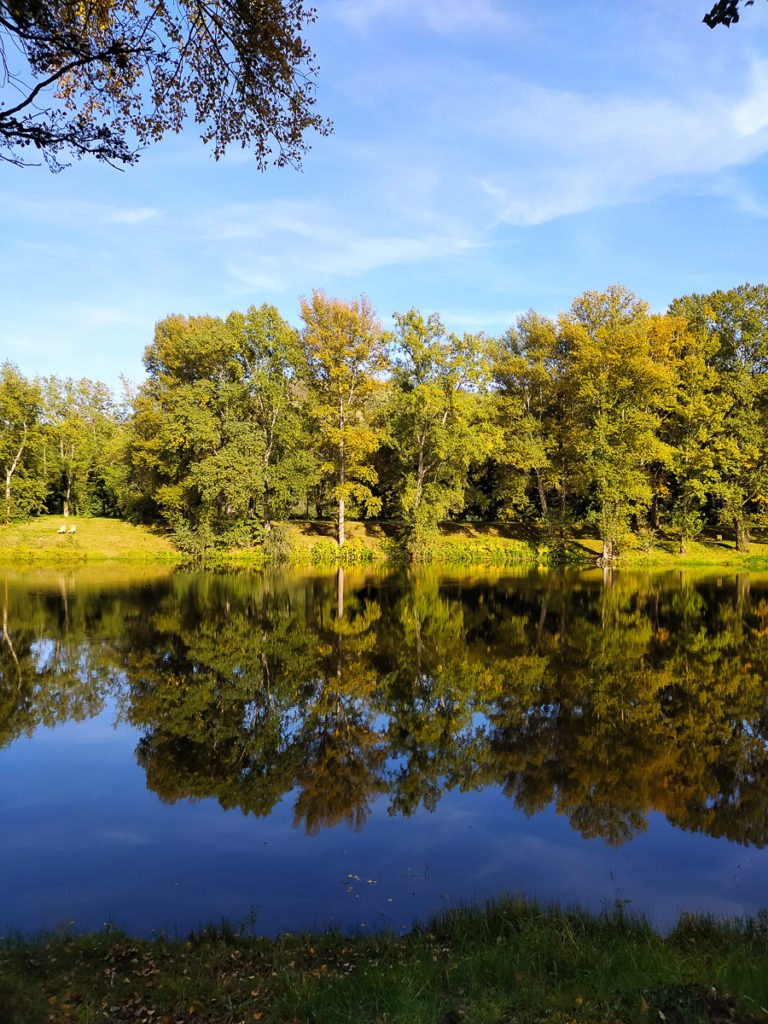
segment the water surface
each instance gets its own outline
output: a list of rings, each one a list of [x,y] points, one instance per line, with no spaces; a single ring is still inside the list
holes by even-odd
[[[682,910],[754,914],[768,900],[768,578],[756,575],[545,573],[469,576],[358,573],[222,575],[182,572],[133,573],[87,570],[6,575],[1,578],[0,708],[0,927],[30,931],[71,921],[81,930],[112,920],[141,935],[162,929],[175,934],[225,916],[266,933],[325,925],[403,930],[440,907],[509,891],[600,908],[621,899],[666,928]]]

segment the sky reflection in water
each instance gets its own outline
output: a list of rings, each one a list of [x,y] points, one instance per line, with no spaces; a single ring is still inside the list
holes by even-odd
[[[333,923],[348,928],[404,928],[446,905],[511,891],[599,908],[621,898],[665,928],[684,910],[750,914],[768,903],[766,697],[763,627],[768,586],[761,577],[687,580],[678,576],[623,576],[608,586],[591,577],[403,578],[347,573],[342,604],[335,577],[213,577],[184,573],[136,586],[79,573],[10,578],[1,588],[10,639],[2,645],[0,800],[4,836],[0,858],[0,926],[33,930],[72,920],[76,929],[96,928],[109,919],[141,935],[160,928],[175,934],[225,916],[267,933]]]

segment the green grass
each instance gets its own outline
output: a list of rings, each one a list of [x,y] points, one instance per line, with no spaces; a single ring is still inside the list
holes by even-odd
[[[112,930],[89,936],[47,935],[30,942],[11,938],[0,951],[0,1024],[131,1021],[171,1024],[222,1024],[296,1022],[322,1024],[520,1024],[590,1022],[751,1022],[768,1020],[768,917],[724,923],[686,915],[666,938],[619,907],[598,916],[509,899],[485,907],[452,911],[405,936],[285,935],[273,941],[251,937],[232,926],[205,929],[183,941],[141,941]]]
[[[181,557],[164,531],[135,525],[115,519],[74,517],[40,516],[24,522],[0,526],[0,563],[14,565],[37,564],[45,565],[114,560],[119,561],[180,561]],[[76,533],[58,534],[59,527],[63,526],[76,528]]]
[[[134,525],[116,519],[44,516],[0,527],[0,564],[19,566],[75,564],[86,562],[181,562],[189,560],[174,547],[168,530]],[[439,534],[423,554],[423,561],[454,567],[558,564],[595,565],[601,553],[601,542],[589,529],[579,529],[563,548],[557,548],[535,527],[499,522],[450,522],[441,525]],[[291,521],[280,529],[291,550],[289,563],[298,566],[348,566],[402,562],[403,553],[396,542],[398,524],[391,522],[347,522],[347,544],[340,550],[335,539],[334,521]],[[733,541],[711,532],[690,543],[686,556],[681,556],[677,540],[661,533],[644,546],[631,534],[623,542],[618,567],[722,566],[737,569],[768,568],[768,538],[758,533],[747,555],[737,553]],[[260,567],[270,560],[268,549],[259,546],[210,553],[205,564],[232,567]],[[75,527],[76,533],[59,534],[60,526]]]

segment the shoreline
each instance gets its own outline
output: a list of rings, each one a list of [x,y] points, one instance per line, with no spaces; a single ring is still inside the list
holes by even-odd
[[[418,1024],[573,1022],[754,1022],[768,1020],[768,912],[762,910],[756,918],[719,921],[704,916],[684,915],[667,935],[659,934],[645,919],[632,915],[621,901],[598,915],[506,896],[483,906],[452,909],[400,937],[387,933],[349,936],[333,931],[261,938],[226,922],[191,933],[187,939],[134,939],[114,927],[84,937],[52,932],[29,940],[6,938],[0,948],[0,1020],[5,1024],[93,1024],[104,1021],[180,1024],[228,1024],[292,1022]]]
[[[333,537],[332,521],[288,521],[280,525],[282,547],[272,552],[264,546],[209,551],[197,559],[175,548],[168,531],[115,519],[71,517],[74,532],[60,533],[61,516],[45,516],[0,527],[0,567],[68,567],[86,564],[110,563],[255,569],[271,566],[306,568],[428,566],[443,568],[485,568],[525,567],[586,569],[597,567],[601,552],[601,540],[579,530],[562,545],[552,546],[536,531],[513,523],[447,522],[417,560],[409,560],[395,540],[397,524],[368,521],[349,521],[347,543],[340,549]],[[718,568],[739,571],[768,568],[768,537],[753,541],[747,554],[736,552],[734,543],[717,535],[691,542],[685,556],[678,552],[679,542],[671,536],[659,535],[650,546],[637,547],[637,538],[629,537],[623,553],[608,569]]]

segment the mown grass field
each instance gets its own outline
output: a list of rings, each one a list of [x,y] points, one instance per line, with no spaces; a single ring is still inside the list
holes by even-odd
[[[139,526],[115,519],[43,516],[24,522],[0,526],[0,563],[52,565],[104,561],[176,563],[187,559],[174,546],[169,531],[162,528]],[[444,565],[467,565],[544,564],[561,561],[563,555],[535,528],[500,522],[446,522],[425,553],[425,560]],[[631,567],[719,565],[736,569],[768,563],[768,542],[764,534],[757,534],[747,555],[739,554],[731,537],[710,532],[689,544],[687,554],[681,557],[677,539],[661,533],[644,542],[630,534],[622,545],[619,566]],[[391,522],[347,522],[347,541],[342,559],[346,564],[403,560],[397,546],[398,524]],[[333,521],[296,521],[285,524],[292,549],[291,562],[300,565],[330,565],[340,560]],[[582,529],[569,539],[564,550],[566,560],[575,564],[594,565],[601,553],[601,543],[592,530]],[[265,556],[259,544],[251,548],[216,553],[215,561],[226,564],[262,564]],[[58,533],[60,526],[75,527],[75,533]]]
[[[504,900],[487,907],[450,912],[405,936],[285,935],[275,940],[250,937],[229,926],[207,929],[184,940],[137,940],[114,930],[84,937],[49,935],[32,942],[8,939],[0,950],[0,1024],[90,1024],[116,1022],[151,1024],[458,1024],[602,1024],[666,1022],[670,1024],[750,1024],[768,1019],[768,918],[728,923],[686,916],[667,937],[626,914],[621,906],[599,916],[539,907],[526,901]]]
[[[23,522],[0,526],[0,562],[7,564],[51,564],[111,560],[132,561],[179,560],[179,555],[166,532],[132,524],[115,519],[47,516],[42,516]],[[75,527],[76,533],[58,534],[60,526]]]

